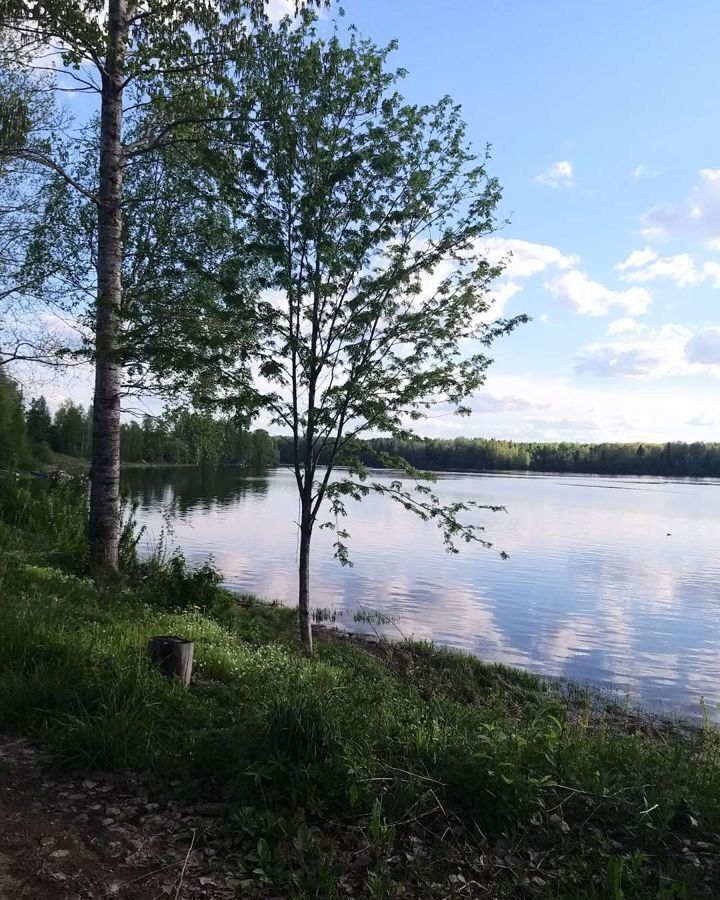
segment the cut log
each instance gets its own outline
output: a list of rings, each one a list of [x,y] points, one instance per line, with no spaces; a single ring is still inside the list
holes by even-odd
[[[192,672],[194,649],[194,641],[174,636],[155,636],[148,641],[148,653],[153,664],[167,677],[178,677],[184,687],[188,687],[190,683]]]

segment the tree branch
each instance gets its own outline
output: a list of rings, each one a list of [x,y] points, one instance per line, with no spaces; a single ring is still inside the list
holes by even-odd
[[[49,157],[36,151],[28,149],[20,149],[15,151],[8,151],[0,155],[18,158],[50,169],[60,175],[66,182],[69,185],[97,205],[99,205],[99,199],[97,195],[85,188],[82,184],[69,174],[65,168]]]

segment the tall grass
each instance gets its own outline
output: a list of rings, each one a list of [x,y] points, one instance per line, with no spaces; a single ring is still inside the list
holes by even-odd
[[[32,548],[38,549],[50,561],[76,573],[85,573],[89,565],[88,520],[89,516],[89,485],[86,476],[81,475],[54,483],[28,476],[0,478],[0,522],[22,533]],[[128,501],[121,506],[121,520],[119,558],[122,571],[131,571],[137,562],[137,547],[143,532],[137,527],[134,508]]]

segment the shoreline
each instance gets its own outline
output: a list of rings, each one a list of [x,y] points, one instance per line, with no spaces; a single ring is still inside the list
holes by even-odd
[[[437,652],[466,657],[484,666],[496,667],[522,677],[537,680],[571,702],[590,701],[595,709],[612,710],[617,717],[638,723],[644,723],[647,728],[660,733],[677,733],[695,734],[703,727],[709,727],[720,734],[720,723],[705,721],[701,715],[693,716],[671,711],[664,712],[640,701],[628,692],[619,697],[621,689],[563,676],[544,675],[521,667],[497,662],[448,645],[439,644],[431,640],[417,640],[403,636],[396,639],[385,635],[378,635],[344,629],[335,625],[314,622],[312,626],[314,638],[327,642],[345,642],[361,647],[381,659],[384,646],[388,645],[401,648],[425,645]],[[273,605],[274,601],[259,599],[260,603]],[[294,606],[284,608],[294,610]]]
[[[540,478],[544,477],[571,478],[623,479],[663,481],[680,481],[686,483],[709,484],[720,484],[720,476],[667,473],[601,472],[594,471],[545,469],[469,468],[442,468],[417,470],[434,476],[453,475]],[[236,463],[186,463],[125,461],[121,460],[120,469],[199,469],[208,468],[239,469],[249,471],[273,471],[279,469],[288,469],[291,464],[282,462],[272,466],[259,468]],[[56,454],[58,459],[50,463],[37,463],[36,469],[50,471],[65,467],[72,470],[90,470],[90,461],[84,458],[68,457]],[[368,466],[368,470],[373,472],[396,473],[402,470],[373,466]],[[343,467],[337,466],[340,472]]]

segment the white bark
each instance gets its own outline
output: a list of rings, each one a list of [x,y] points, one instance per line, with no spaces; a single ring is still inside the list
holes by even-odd
[[[107,51],[102,81],[99,187],[96,341],[96,368],[93,413],[93,433],[90,510],[90,548],[93,568],[100,573],[118,569],[119,515],[120,414],[121,366],[120,353],[120,320],[122,288],[122,133],[124,64],[129,10],[127,0],[109,0]]]

